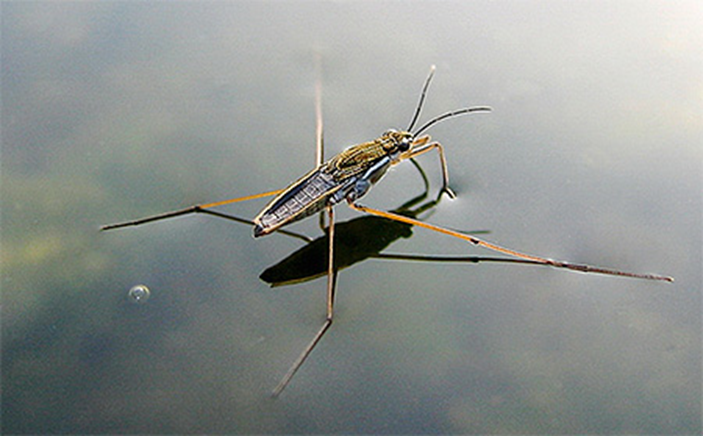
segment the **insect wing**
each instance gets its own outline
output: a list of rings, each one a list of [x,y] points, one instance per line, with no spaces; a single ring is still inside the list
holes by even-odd
[[[325,164],[308,173],[292,184],[284,191],[271,201],[259,214],[254,220],[255,225],[254,232],[255,237],[266,235],[282,226],[304,218],[320,211],[324,208],[330,198],[346,185],[339,182],[329,165]]]

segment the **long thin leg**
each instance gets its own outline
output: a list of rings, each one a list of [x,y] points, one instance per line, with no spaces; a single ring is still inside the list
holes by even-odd
[[[324,161],[324,132],[323,125],[322,102],[322,62],[320,53],[315,52],[315,59],[316,80],[315,87],[315,111],[316,127],[315,132],[316,152],[315,167],[319,167]],[[326,226],[325,221],[325,212],[319,212],[319,226],[321,230],[325,231]]]
[[[334,266],[334,246],[335,248],[334,239],[335,234],[334,210],[332,205],[327,205],[327,210],[329,218],[328,237],[329,244],[328,249],[328,269],[327,292],[327,314],[326,319],[331,323],[333,318],[334,306],[334,300],[336,285],[336,270]]]
[[[451,189],[449,185],[448,167],[444,153],[443,146],[438,142],[434,141],[428,143],[430,137],[426,135],[418,138],[414,141],[414,147],[409,152],[405,153],[401,156],[401,160],[411,159],[434,149],[438,151],[441,166],[443,181],[442,187],[439,193],[440,197],[442,193],[446,193],[452,199],[456,197],[456,195]]]
[[[319,53],[316,53],[315,60],[316,77],[315,96],[316,134],[315,136],[316,142],[316,161],[315,163],[316,167],[322,164],[324,160],[324,138],[323,125],[322,104],[322,100],[321,57]]]
[[[394,220],[421,227],[461,239],[469,242],[475,245],[523,259],[532,261],[558,268],[563,268],[586,273],[594,273],[652,280],[658,280],[670,282],[674,281],[673,277],[654,274],[643,274],[627,272],[581,264],[577,264],[556,260],[541,257],[523,253],[488,242],[467,234],[462,233],[393,213],[379,210],[353,203],[348,203],[350,207],[358,211]]]
[[[334,215],[332,206],[327,206],[327,211],[329,219],[328,233],[329,237],[328,259],[327,302],[326,318],[323,324],[317,333],[308,345],[299,356],[279,383],[272,392],[272,397],[277,398],[288,384],[332,324],[334,311],[334,298],[336,283],[337,272],[334,267]]]
[[[257,194],[216,202],[200,205],[195,205],[182,209],[151,216],[135,220],[101,226],[100,230],[103,231],[132,226],[136,226],[151,222],[194,213],[201,213],[210,208],[227,204],[276,195],[284,190],[277,190],[264,193]],[[212,213],[214,215],[220,215]]]
[[[379,253],[370,257],[374,259],[422,262],[449,263],[508,263],[545,266],[544,263],[531,260],[516,258],[489,257],[481,256],[446,256],[424,255],[406,254],[384,253]]]

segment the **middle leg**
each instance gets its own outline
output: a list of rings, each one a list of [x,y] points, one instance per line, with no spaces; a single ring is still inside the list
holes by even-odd
[[[336,286],[337,271],[334,266],[334,214],[332,206],[328,205],[327,210],[329,225],[327,228],[329,243],[328,249],[327,296],[326,318],[323,324],[316,334],[272,392],[274,398],[278,397],[290,382],[293,377],[333,323],[334,307],[334,298]]]

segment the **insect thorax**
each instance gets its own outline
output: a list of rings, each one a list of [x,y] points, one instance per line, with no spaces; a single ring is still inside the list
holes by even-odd
[[[329,161],[329,165],[341,176],[359,176],[379,160],[389,156],[394,163],[398,160],[400,153],[408,150],[414,136],[408,132],[389,130],[375,140],[352,146],[346,149]]]

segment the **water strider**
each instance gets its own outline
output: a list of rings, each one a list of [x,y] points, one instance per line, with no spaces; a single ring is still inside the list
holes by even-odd
[[[374,140],[350,147],[323,163],[322,121],[319,83],[316,92],[317,122],[316,136],[317,144],[317,155],[315,168],[284,189],[201,205],[135,220],[103,226],[101,230],[107,230],[137,225],[192,213],[203,213],[240,222],[252,223],[254,237],[260,237],[276,231],[304,239],[305,237],[283,229],[284,226],[318,213],[322,224],[326,214],[328,223],[325,229],[327,240],[327,304],[325,321],[316,334],[273,391],[272,396],[277,397],[285,388],[332,324],[334,311],[334,297],[337,272],[334,259],[335,245],[335,225],[333,208],[336,204],[344,202],[355,210],[408,225],[421,227],[461,239],[475,245],[515,257],[531,263],[589,273],[595,273],[642,279],[672,282],[672,277],[653,274],[640,274],[556,260],[524,253],[485,241],[472,235],[434,225],[400,213],[383,211],[362,205],[358,202],[385,174],[394,165],[433,150],[437,150],[442,172],[442,186],[439,192],[438,199],[444,194],[451,198],[456,197],[449,186],[447,165],[443,147],[439,142],[433,141],[425,132],[441,121],[462,115],[479,112],[490,112],[491,108],[484,106],[469,107],[447,112],[431,119],[415,130],[435,69],[433,65],[423,86],[419,101],[408,128],[404,130],[389,130]],[[259,198],[275,196],[252,221],[245,220],[210,209],[221,205]]]

